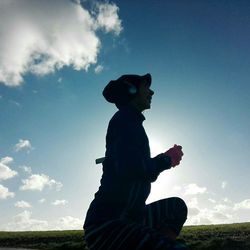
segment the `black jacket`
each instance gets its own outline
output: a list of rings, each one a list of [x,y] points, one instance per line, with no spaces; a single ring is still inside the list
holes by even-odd
[[[144,215],[145,202],[150,192],[151,186],[151,182],[155,181],[160,172],[166,169],[170,168],[171,162],[169,158],[161,154],[154,158],[150,158],[150,151],[148,139],[142,124],[145,119],[143,115],[132,107],[128,106],[124,106],[113,116],[109,123],[106,138],[106,149],[105,160],[103,163],[103,174],[101,180],[101,184],[88,210],[84,226],[84,228],[94,224],[98,224],[104,221],[120,218],[128,218],[142,223]]]

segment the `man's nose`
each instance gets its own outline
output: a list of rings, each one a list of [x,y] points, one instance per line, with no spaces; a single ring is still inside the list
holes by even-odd
[[[154,95],[154,91],[150,89],[150,94],[151,96]]]

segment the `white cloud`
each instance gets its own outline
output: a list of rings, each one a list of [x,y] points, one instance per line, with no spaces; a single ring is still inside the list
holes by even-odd
[[[63,186],[61,182],[58,182],[53,179],[50,179],[50,177],[46,175],[42,174],[41,175],[37,174],[32,174],[28,179],[22,180],[23,185],[20,188],[20,190],[37,190],[41,191],[47,186],[51,188],[55,187],[58,192],[62,187]]]
[[[187,184],[189,185],[185,186],[185,195],[191,195],[202,194],[206,192],[207,188],[205,187],[200,187],[196,184],[194,183],[190,183],[192,184]]]
[[[189,207],[188,210],[188,214],[189,218],[191,216],[197,216],[200,212],[200,210],[198,208],[194,207]]]
[[[186,224],[187,225],[218,224],[222,224],[242,222],[249,221],[250,219],[249,215],[250,203],[250,199],[245,199],[244,201],[234,204],[229,198],[220,196],[220,193],[212,192],[205,187],[201,187],[194,183],[181,185],[176,186],[168,187],[166,185],[165,176],[164,183],[165,185],[158,185],[157,190],[157,194],[163,193],[161,196],[154,197],[154,200],[150,201],[151,202],[160,199],[166,198],[166,189],[169,190],[167,196],[178,196],[184,199],[188,207],[188,218]]]
[[[6,165],[9,164],[13,161],[13,158],[9,157],[5,157],[0,160],[0,181],[3,180],[9,179],[17,175],[18,173],[10,168],[10,167]]]
[[[218,224],[234,222],[230,219],[232,219],[232,215],[228,214],[224,212],[222,212],[212,211],[211,214],[211,220],[214,222],[212,223]]]
[[[0,164],[1,163],[6,165],[9,164],[13,162],[13,158],[11,157],[7,157],[9,156],[3,158],[0,160]]]
[[[16,152],[18,152],[22,150],[27,150],[27,152],[31,152],[29,151],[33,149],[29,140],[27,140],[19,139],[19,141],[15,146],[14,148]]]
[[[87,70],[90,65],[96,63],[101,44],[96,32],[99,28],[107,32],[114,32],[117,36],[122,30],[120,18],[118,16],[118,7],[114,4],[107,3],[96,4],[96,11],[88,11],[75,1],[63,0],[45,0],[41,1],[37,0],[32,1],[26,0],[11,0],[13,1],[0,1],[0,32],[1,36],[0,47],[0,81],[8,86],[17,86],[22,84],[24,75],[28,73],[32,73],[36,75],[44,75],[52,72],[65,66],[70,66],[77,70]]]
[[[98,65],[95,69],[96,70],[94,70],[96,74],[98,74],[102,72],[104,68],[102,65]]]
[[[203,197],[204,196],[200,197],[202,201],[198,201],[197,197],[193,197],[188,203],[187,201],[188,209],[188,216],[187,225],[191,225],[212,224],[220,224],[235,223],[240,218],[240,214],[235,212],[233,208],[233,204],[228,203],[217,203],[214,199],[210,199],[208,200],[212,203],[209,204],[205,202],[204,201]]]
[[[0,199],[5,199],[9,197],[11,198],[14,197],[15,194],[13,192],[9,192],[8,188],[3,186],[3,185],[0,184]]]
[[[188,207],[197,207],[198,205],[198,201],[197,197],[195,197],[191,199],[188,203]]]
[[[77,230],[82,229],[83,221],[81,219],[70,216],[64,216],[66,217],[62,217],[56,222],[55,229],[62,230]]]
[[[38,201],[38,202],[42,204],[43,202],[44,204],[46,200],[47,199],[43,198]]]
[[[97,27],[104,28],[105,31],[108,32],[114,31],[117,36],[121,31],[122,29],[121,20],[119,20],[118,13],[117,15],[119,8],[114,4],[110,4],[101,3],[97,4],[98,12],[97,19],[96,21]]]
[[[19,201],[15,203],[15,207],[22,208],[31,208],[32,207],[30,203],[27,202],[22,200],[23,201]]]
[[[31,218],[32,213],[29,211],[26,210],[19,214],[18,214],[12,218],[11,222],[10,222],[5,226],[4,230],[11,231],[32,231],[39,230],[37,231],[43,230],[47,230],[48,228],[48,222],[44,220],[40,220]]]
[[[214,206],[214,209],[219,212],[221,213],[225,213],[227,211],[231,211],[232,209],[232,207],[224,204],[218,204]]]
[[[18,102],[14,100],[9,100],[9,103],[15,105],[15,106],[20,108],[21,107],[23,106]]]
[[[65,200],[54,200],[56,201],[52,202],[52,205],[56,206],[65,205],[69,202]]]
[[[221,188],[224,189],[226,188],[227,184],[226,180],[225,182],[224,180],[221,185]]]
[[[236,203],[234,206],[234,210],[245,209],[250,209],[250,199],[247,199],[239,203]]]
[[[226,197],[222,199],[224,201],[222,202],[228,203],[232,203],[232,201],[228,198]]]
[[[201,208],[195,207],[197,208],[193,208],[189,209],[189,213],[187,223],[187,225],[193,225],[212,224],[219,224],[232,223],[234,222],[234,218],[232,214],[230,212],[226,213],[225,211],[219,211],[215,209]]]
[[[214,199],[210,198],[207,200],[210,201],[212,203],[216,203],[216,201]]]
[[[32,170],[31,167],[25,166],[26,165],[18,167],[23,170],[25,172],[29,174],[31,174]]]
[[[82,229],[83,222],[82,219],[76,218],[71,216],[67,216],[56,219],[54,221],[50,221],[32,218],[32,213],[26,210],[21,213],[18,214],[12,218],[10,222],[6,225],[2,225],[1,230],[8,231],[34,231],[55,230],[77,230]]]

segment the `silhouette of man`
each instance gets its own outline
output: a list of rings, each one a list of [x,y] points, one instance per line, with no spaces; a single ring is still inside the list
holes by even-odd
[[[151,88],[151,75],[147,74],[142,76],[136,75],[124,75],[117,79],[109,82],[103,91],[103,95],[108,102],[113,103],[117,106],[118,110],[111,119],[109,123],[106,138],[106,148],[105,159],[103,162],[103,174],[101,180],[101,184],[88,210],[84,225],[85,235],[85,239],[89,249],[104,250],[128,250],[139,249],[144,250],[157,249],[161,250],[182,249],[186,249],[185,246],[175,241],[180,232],[187,217],[187,207],[184,201],[178,197],[174,197],[160,200],[147,205],[146,206],[145,202],[150,193],[151,183],[155,181],[160,173],[165,170],[180,164],[183,154],[181,146],[177,145],[151,159],[149,144],[147,136],[142,124],[145,118],[141,111],[150,109],[152,97],[154,92]]]

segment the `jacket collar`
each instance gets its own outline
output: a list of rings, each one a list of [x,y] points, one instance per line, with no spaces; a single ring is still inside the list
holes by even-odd
[[[126,113],[130,115],[141,122],[141,123],[145,120],[145,116],[134,107],[131,105],[126,105],[120,108],[121,111]]]

